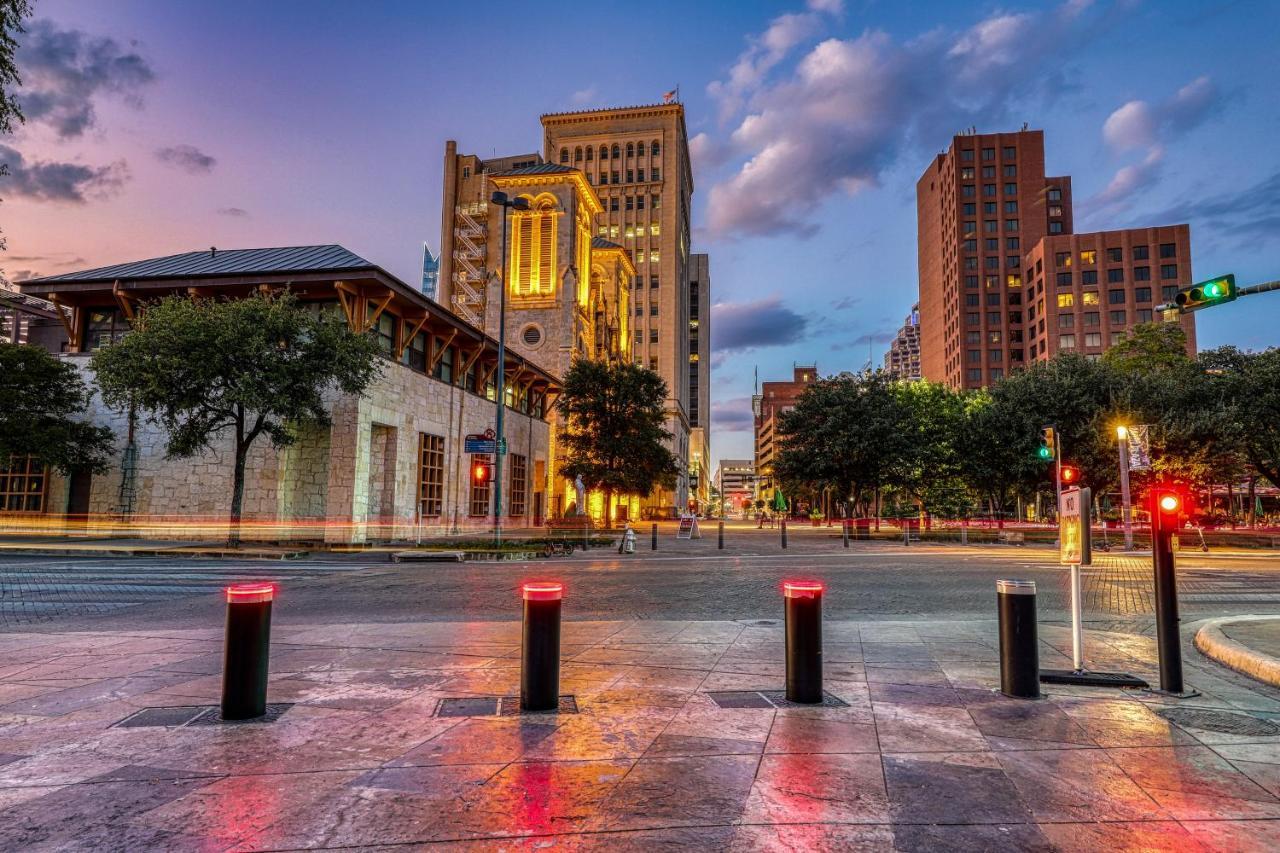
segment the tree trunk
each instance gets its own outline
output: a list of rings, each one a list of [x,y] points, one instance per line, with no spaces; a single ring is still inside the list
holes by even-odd
[[[604,491],[603,524],[603,529],[611,529],[612,525],[612,508],[611,508],[613,493],[612,487],[606,487]]]
[[[243,413],[237,416],[235,442],[235,456],[233,474],[233,486],[228,533],[228,546],[234,548],[240,547],[240,529],[242,510],[245,468],[248,448],[244,440],[244,430]]]
[[[1257,522],[1256,511],[1257,504],[1256,491],[1256,477],[1251,475],[1248,482],[1248,511],[1247,515],[1248,521],[1248,526],[1251,528],[1256,527]]]

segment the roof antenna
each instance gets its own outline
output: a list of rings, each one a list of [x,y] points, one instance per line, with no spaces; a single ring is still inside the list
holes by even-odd
[[[216,253],[217,251],[216,247],[212,246],[211,246],[209,252],[210,250],[210,255],[211,259],[216,257]]]

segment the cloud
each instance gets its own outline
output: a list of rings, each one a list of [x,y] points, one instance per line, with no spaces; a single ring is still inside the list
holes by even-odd
[[[788,307],[783,305],[778,295],[750,302],[738,303],[717,303],[712,306],[712,348],[718,352],[737,351],[788,344],[801,340],[808,329],[808,320]]]
[[[762,36],[742,55],[727,81],[710,90],[731,113],[749,104],[729,139],[741,163],[734,175],[709,189],[707,222],[712,235],[737,237],[788,233],[803,237],[815,234],[814,211],[832,193],[854,194],[877,185],[885,171],[923,146],[931,148],[968,125],[1009,123],[1017,106],[1057,98],[1063,85],[1063,67],[1091,29],[1077,2],[1049,11],[994,15],[958,33],[936,28],[910,41],[898,41],[883,31],[870,30],[850,39],[826,38],[799,57],[790,72],[771,80],[768,72],[781,61]]]
[[[187,144],[180,144],[157,149],[154,153],[155,157],[162,163],[173,166],[190,174],[207,174],[211,172],[218,161],[194,146]]]
[[[593,85],[577,91],[573,92],[570,98],[571,103],[575,105],[580,106],[590,103],[596,100],[598,93],[597,87]]]
[[[1151,215],[1144,214],[1143,219],[1148,222],[1169,223],[1192,222],[1197,229],[1202,228],[1220,236],[1228,236],[1249,244],[1275,241],[1280,234],[1280,170],[1242,190],[1228,190],[1215,195],[1198,195]]]
[[[216,212],[220,215],[236,218],[247,218],[250,214],[244,209],[237,207],[225,207],[223,208],[219,208]]]
[[[1127,206],[1141,193],[1158,183],[1167,144],[1197,127],[1222,108],[1225,100],[1209,76],[1201,76],[1181,88],[1171,98],[1154,103],[1142,100],[1128,101],[1111,113],[1104,123],[1102,131],[1103,139],[1112,150],[1121,154],[1135,150],[1145,152],[1141,161],[1121,166],[1105,189],[1087,202],[1085,206],[1090,217],[1104,210]]]
[[[754,417],[752,412],[751,401],[750,397],[736,397],[738,398],[719,399],[712,403],[711,412],[712,428],[721,432],[752,432],[754,428]]]
[[[84,203],[88,197],[101,197],[113,194],[128,178],[128,170],[125,161],[118,161],[107,166],[93,167],[77,163],[48,161],[27,161],[21,153],[6,145],[0,144],[0,164],[8,167],[9,174],[0,178],[0,191],[37,201]]]
[[[38,20],[31,23],[16,52],[17,69],[24,84],[16,93],[28,122],[46,123],[63,139],[78,137],[95,124],[94,99],[103,94],[117,95],[136,105],[140,103],[140,90],[155,79],[155,74],[148,61],[137,52],[125,49],[113,39],[91,36],[77,29],[63,29],[49,20]]]
[[[846,296],[832,302],[831,307],[835,310],[850,310],[856,307],[860,301],[860,297],[854,296]]]
[[[833,351],[854,350],[864,350],[870,345],[886,343],[892,341],[896,334],[896,330],[880,329],[870,332],[861,334],[851,339],[845,340],[833,344],[828,348]]]

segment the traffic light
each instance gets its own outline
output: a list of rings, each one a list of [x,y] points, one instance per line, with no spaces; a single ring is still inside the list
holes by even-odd
[[[472,480],[475,485],[483,485],[493,480],[493,468],[492,463],[482,461],[478,461],[472,464]]]
[[[1162,514],[1169,515],[1174,515],[1181,509],[1182,503],[1181,497],[1176,492],[1161,492],[1157,498],[1157,507]]]
[[[1064,486],[1069,485],[1077,485],[1080,479],[1080,472],[1077,467],[1070,465],[1063,465],[1060,472],[1061,482]]]
[[[1238,294],[1234,274],[1229,274],[1179,289],[1174,299],[1174,304],[1181,314],[1236,300]]]
[[[1044,427],[1042,430],[1042,440],[1041,445],[1037,453],[1040,459],[1046,461],[1050,461],[1054,459],[1055,455],[1055,431],[1053,427]]]

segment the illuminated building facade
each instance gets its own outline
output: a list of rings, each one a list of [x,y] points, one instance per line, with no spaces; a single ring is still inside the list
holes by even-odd
[[[884,370],[895,379],[914,381],[922,378],[920,356],[920,312],[919,303],[912,307],[910,313],[899,330],[885,355]]]
[[[690,501],[696,509],[705,506],[709,500],[712,479],[709,475],[711,454],[710,439],[710,368],[711,360],[709,326],[711,281],[709,256],[705,254],[692,254],[688,286],[688,351],[687,380],[688,418],[690,425],[689,464]]]
[[[764,492],[771,492],[775,485],[772,479],[773,462],[780,450],[777,431],[777,420],[781,414],[793,408],[807,387],[817,380],[816,365],[793,366],[793,379],[789,381],[767,381],[762,384],[759,392],[753,397],[755,469],[763,497],[768,500]]]

